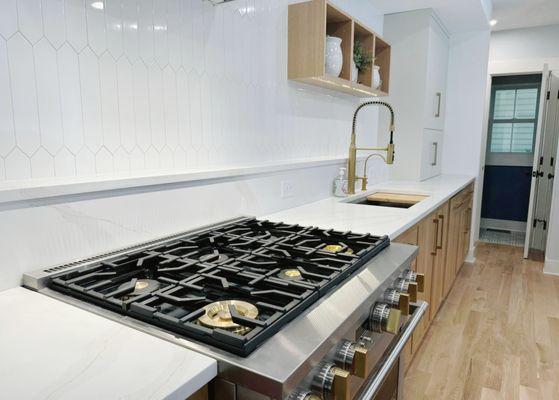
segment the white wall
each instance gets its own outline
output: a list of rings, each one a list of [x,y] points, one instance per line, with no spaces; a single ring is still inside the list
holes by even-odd
[[[477,176],[475,197],[473,213],[478,218],[473,218],[472,245],[477,241],[479,227],[479,218],[481,203],[480,184],[483,178],[483,172],[480,168],[480,161],[484,138],[484,129],[485,123],[488,55],[490,36],[490,31],[478,31],[452,35],[450,45],[447,85],[447,98],[444,137],[442,174],[464,174]]]
[[[559,25],[546,26],[494,32],[491,37],[489,74],[506,74],[536,72],[541,72],[544,64],[548,64],[550,70],[559,72]],[[546,252],[545,272],[559,274],[559,185],[555,181],[554,191]],[[558,171],[556,168],[556,177]]]
[[[200,0],[110,0],[104,12],[93,10],[85,0],[43,1],[33,0],[24,2],[0,1],[0,188],[0,290],[18,285],[23,272],[85,257],[242,214],[262,215],[329,196],[340,161],[302,168],[240,176],[107,191],[11,202],[2,201],[2,189],[17,183],[19,187],[42,185],[66,183],[71,179],[115,179],[123,174],[134,175],[198,171],[208,167],[264,166],[270,163],[289,165],[294,160],[335,159],[346,155],[356,98],[286,81],[287,0],[241,0],[215,7]],[[367,0],[334,0],[339,5],[382,34],[382,18]],[[378,111],[370,109],[360,115],[360,137],[366,145],[376,145]],[[386,165],[374,159],[371,166],[372,183],[386,179]],[[281,199],[280,188],[283,181],[291,181],[294,196]]]
[[[483,128],[485,124],[484,118],[489,40],[489,31],[481,31],[452,35],[450,42],[450,47],[447,86],[447,99],[445,125],[443,168],[443,174],[463,174],[478,175],[480,162],[480,152]]]
[[[287,81],[287,0],[239,0],[219,7],[203,0],[107,0],[104,10],[93,8],[90,1],[78,0],[50,1],[0,1],[0,4],[0,170],[0,181],[53,177],[82,177],[101,174],[176,170],[221,165],[233,165],[345,154],[351,113],[360,100]],[[378,30],[382,31],[382,19],[368,1],[336,0],[339,4]]]
[[[541,72],[544,63],[548,63],[550,70],[559,70],[559,25],[546,26],[493,32],[491,36],[490,57],[490,73],[495,74],[504,73],[527,72]]]

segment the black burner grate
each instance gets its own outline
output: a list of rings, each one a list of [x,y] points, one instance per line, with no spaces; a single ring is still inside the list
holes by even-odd
[[[368,234],[363,235],[252,219],[247,219],[194,234],[188,234],[148,248],[57,275],[49,280],[51,288],[164,328],[179,334],[214,345],[240,355],[245,356],[311,304],[345,279],[389,244],[389,239]],[[235,300],[249,303],[257,308],[258,314],[253,318],[240,314],[235,307],[229,307],[230,320],[241,329],[211,328],[199,322],[199,318],[206,313],[205,306],[223,300]]]

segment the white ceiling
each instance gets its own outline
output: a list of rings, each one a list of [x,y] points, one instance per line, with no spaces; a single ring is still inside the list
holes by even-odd
[[[493,28],[493,30],[499,30],[512,29],[555,24],[559,24],[559,0],[493,0],[493,16],[498,22]]]
[[[489,17],[484,9],[484,5],[490,8],[490,1],[484,0],[373,0],[374,5],[384,14],[394,13],[427,8],[433,8],[451,34],[456,33],[485,29],[489,28],[488,21]],[[549,0],[558,2],[559,0]],[[517,0],[521,2],[526,0]]]

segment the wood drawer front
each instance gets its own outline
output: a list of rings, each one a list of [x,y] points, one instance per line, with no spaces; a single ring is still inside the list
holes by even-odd
[[[455,209],[460,207],[465,203],[467,202],[469,197],[473,200],[474,186],[472,182],[470,185],[469,185],[464,189],[453,197],[450,201],[450,205],[451,209]]]
[[[405,232],[399,236],[393,241],[396,243],[400,243],[412,245],[419,246],[419,224],[416,224]],[[417,271],[417,258],[419,258],[419,254],[418,257],[410,264],[413,270]]]

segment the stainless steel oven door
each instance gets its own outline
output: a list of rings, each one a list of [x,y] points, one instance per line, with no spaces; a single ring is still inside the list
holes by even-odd
[[[404,364],[401,359],[403,350],[423,316],[428,308],[427,302],[421,302],[414,311],[410,319],[405,324],[400,332],[396,337],[394,343],[390,346],[385,355],[380,361],[377,368],[363,387],[362,391],[354,398],[357,400],[401,400],[403,393],[403,383],[404,375],[403,366]]]

